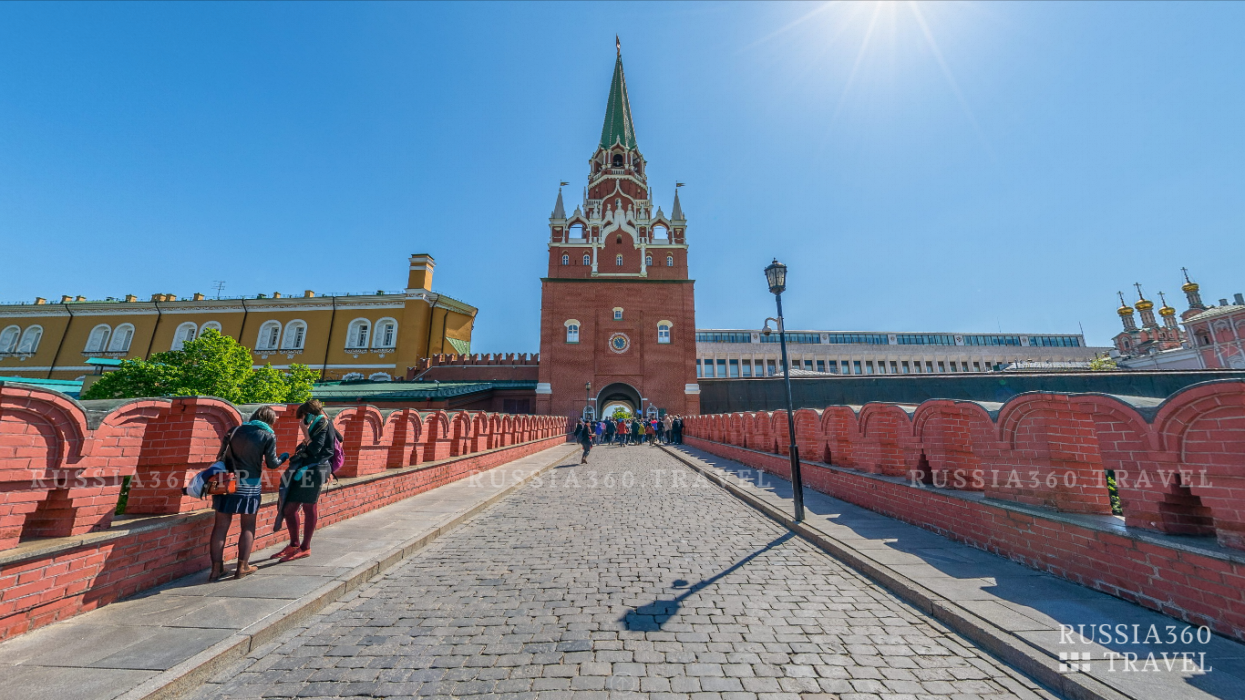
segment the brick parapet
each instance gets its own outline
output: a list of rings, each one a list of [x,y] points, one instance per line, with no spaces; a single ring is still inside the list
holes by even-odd
[[[208,567],[208,538],[214,515],[198,500],[199,510],[163,516],[126,517],[115,528],[78,536],[25,542],[19,548],[0,553],[0,641],[5,639],[100,606]],[[402,466],[363,476],[342,478],[326,487],[319,502],[320,526],[332,524],[565,442],[566,421],[541,420],[536,436],[527,441],[436,462]],[[276,494],[266,494],[260,509],[254,548],[260,549],[283,541],[286,533],[273,531],[277,503]],[[237,520],[228,536],[227,547],[235,546],[239,534]]]
[[[78,402],[56,392],[20,384],[0,382],[0,552],[33,538],[74,536],[109,529],[125,480],[130,483],[126,514],[171,514],[198,510],[203,503],[180,493],[193,474],[215,461],[225,434],[250,416],[258,406],[236,406],[212,397]],[[325,409],[344,439],[345,461],[340,476],[364,476],[567,433],[567,419],[548,416],[498,416],[479,412],[420,412],[413,409],[383,410],[366,405]],[[278,406],[276,424],[277,452],[293,452],[301,437],[294,406]],[[279,486],[280,470],[265,470],[263,491],[273,494]]]

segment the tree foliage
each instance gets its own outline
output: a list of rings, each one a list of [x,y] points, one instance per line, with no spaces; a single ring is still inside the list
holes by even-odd
[[[103,399],[163,396],[215,396],[236,404],[251,403],[294,403],[309,400],[317,373],[305,365],[293,364],[288,372],[281,372],[269,364],[254,370],[250,350],[234,339],[210,328],[197,339],[185,343],[183,349],[155,354],[150,360],[126,360],[115,370],[105,374],[82,395],[83,399]]]
[[[1088,367],[1089,371],[1109,371],[1119,369],[1116,363],[1112,358],[1105,356],[1099,356],[1091,360]]]

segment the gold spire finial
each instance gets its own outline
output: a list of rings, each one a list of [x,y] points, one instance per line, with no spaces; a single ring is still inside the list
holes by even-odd
[[[1117,312],[1121,316],[1132,316],[1134,309],[1128,306],[1123,296],[1122,291],[1117,291],[1121,304]]]
[[[1164,293],[1160,290],[1159,294],[1162,305],[1159,311],[1160,314],[1165,317],[1170,316],[1174,316],[1177,310],[1167,304]]]

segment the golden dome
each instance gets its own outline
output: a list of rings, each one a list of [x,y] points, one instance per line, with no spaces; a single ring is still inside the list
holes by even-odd
[[[1168,306],[1164,306],[1159,309],[1159,314],[1165,317],[1172,316],[1176,315],[1176,309],[1172,307]]]
[[[1152,309],[1154,305],[1151,301],[1143,299],[1139,299],[1136,303],[1137,310],[1142,311]]]
[[[1121,316],[1130,316],[1134,313],[1134,309],[1126,305],[1122,305],[1116,312]]]
[[[1182,291],[1186,292],[1194,292],[1199,290],[1199,284],[1189,281],[1181,287]]]

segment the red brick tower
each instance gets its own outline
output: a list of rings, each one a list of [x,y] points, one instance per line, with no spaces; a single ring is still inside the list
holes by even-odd
[[[537,395],[537,412],[580,417],[588,406],[596,413],[617,402],[635,409],[688,415],[700,412],[695,366],[694,282],[688,278],[685,221],[676,190],[670,217],[653,205],[646,177],[646,162],[637,148],[620,53],[613,73],[600,145],[589,161],[590,172],[584,201],[568,217],[560,190],[550,221],[548,276],[542,279],[541,357]]]

